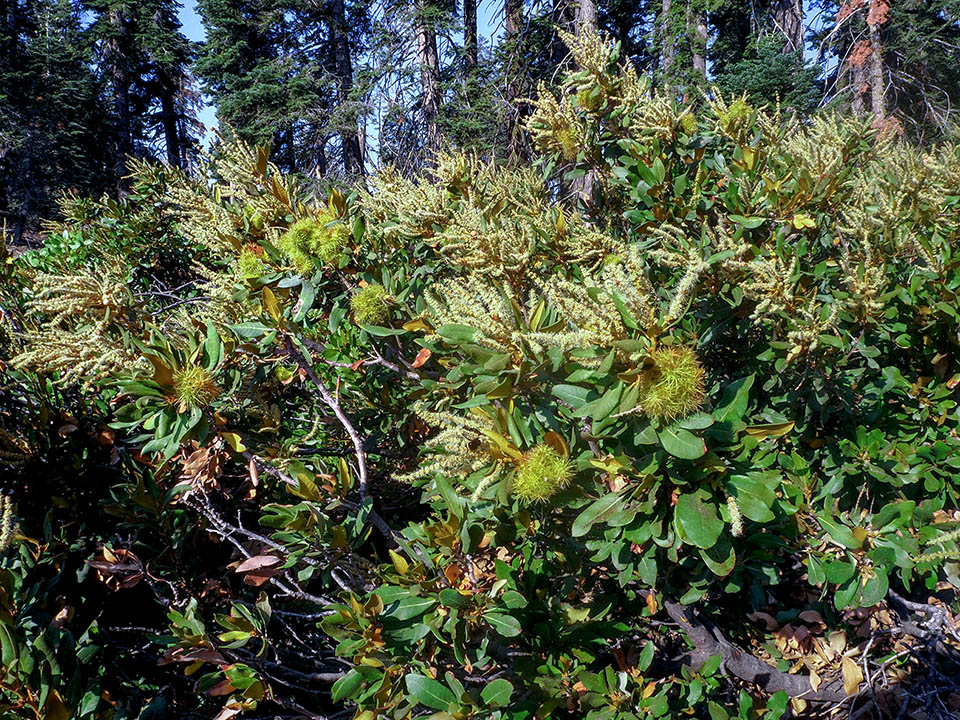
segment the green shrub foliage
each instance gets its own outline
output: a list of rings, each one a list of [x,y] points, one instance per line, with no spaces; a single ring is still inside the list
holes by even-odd
[[[895,649],[895,631],[865,644],[889,599],[960,588],[958,361],[960,150],[951,144],[921,151],[856,119],[822,115],[801,128],[742,98],[690,106],[653,91],[609,45],[587,36],[569,40],[576,66],[556,96],[543,88],[527,123],[541,157],[532,165],[508,169],[459,153],[439,156],[429,179],[410,180],[388,170],[372,178],[369,188],[319,199],[270,164],[265,150],[234,145],[193,176],[167,178],[164,217],[194,255],[195,282],[172,302],[130,284],[141,254],[116,243],[97,244],[83,260],[55,270],[9,261],[24,292],[5,301],[3,373],[57,392],[85,392],[92,424],[110,434],[114,483],[97,501],[115,519],[75,545],[117,597],[143,589],[168,622],[147,636],[168,678],[111,680],[110,692],[6,661],[36,632],[10,597],[28,592],[31,567],[68,547],[36,509],[3,557],[0,615],[7,705],[42,717],[49,695],[76,717],[136,717],[117,697],[169,703],[214,716],[292,717],[346,708],[357,717],[511,718],[782,717],[789,703],[800,713],[858,692],[867,664],[906,684],[917,660]],[[774,680],[745,684],[738,662],[703,642],[705,624],[769,666]],[[11,467],[33,441],[0,414],[0,467]],[[57,626],[80,648],[106,645],[73,625],[68,612]],[[778,641],[785,627],[805,629],[805,655]]]

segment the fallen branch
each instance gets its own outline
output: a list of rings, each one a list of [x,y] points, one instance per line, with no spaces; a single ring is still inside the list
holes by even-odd
[[[824,683],[814,690],[807,675],[793,675],[779,671],[762,660],[741,650],[727,640],[711,621],[692,606],[685,606],[666,600],[665,607],[668,614],[684,631],[696,647],[684,657],[684,662],[697,670],[713,656],[720,655],[722,659],[721,667],[728,673],[740,679],[757,685],[770,694],[780,691],[786,692],[788,696],[814,701],[836,703],[846,701],[848,697],[840,683]]]

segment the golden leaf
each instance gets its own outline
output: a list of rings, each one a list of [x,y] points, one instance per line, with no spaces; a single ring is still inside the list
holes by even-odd
[[[845,692],[849,696],[855,695],[859,690],[860,685],[864,678],[861,668],[851,657],[843,657],[841,665]]]

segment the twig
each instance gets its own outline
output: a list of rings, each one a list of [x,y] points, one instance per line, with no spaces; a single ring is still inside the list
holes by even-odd
[[[344,413],[340,405],[314,371],[312,365],[294,345],[290,338],[286,335],[285,342],[288,353],[297,363],[320,393],[321,397],[337,418],[354,445],[358,466],[359,485],[360,495],[362,499],[366,497],[368,480],[365,451],[363,445],[363,441],[351,422]]]

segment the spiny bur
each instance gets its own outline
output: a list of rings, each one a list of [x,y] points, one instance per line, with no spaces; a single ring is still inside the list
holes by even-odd
[[[388,294],[384,286],[378,283],[371,283],[357,290],[351,298],[350,303],[354,318],[357,323],[363,325],[374,325],[382,322],[388,317],[389,309],[387,300]]]
[[[668,420],[689,415],[701,405],[704,397],[704,371],[692,349],[681,347],[665,347],[651,353],[649,363],[640,376],[638,408],[649,417]]]
[[[570,461],[547,444],[539,444],[524,455],[516,470],[513,483],[513,493],[524,502],[544,502],[568,486],[573,478],[573,467]]]
[[[191,407],[204,407],[210,404],[220,394],[220,390],[216,384],[213,375],[206,369],[192,363],[184,366],[175,371],[173,379],[176,400],[181,411]]]
[[[316,217],[302,218],[291,225],[277,241],[277,246],[300,273],[305,275],[312,272],[315,259],[324,265],[336,265],[351,236],[343,222],[327,227],[334,219],[329,213],[325,212]]]
[[[237,269],[240,276],[246,280],[252,280],[260,277],[267,272],[267,268],[262,260],[263,250],[258,246],[247,246],[242,249],[237,262]]]

